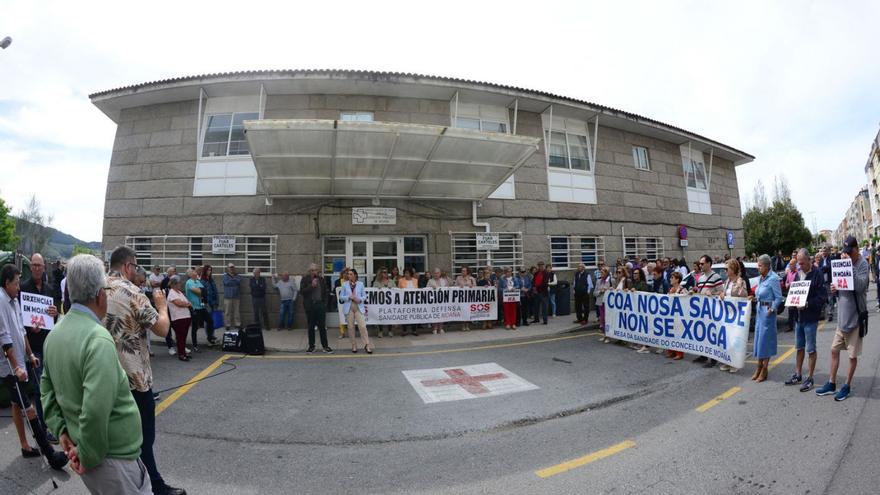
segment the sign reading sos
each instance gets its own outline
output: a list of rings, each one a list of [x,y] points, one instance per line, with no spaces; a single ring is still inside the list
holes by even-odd
[[[491,305],[489,304],[471,304],[470,306],[470,310],[472,313],[479,312],[486,312],[490,310]]]

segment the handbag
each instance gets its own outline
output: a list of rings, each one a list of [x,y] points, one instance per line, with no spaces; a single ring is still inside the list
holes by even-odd
[[[858,314],[858,325],[859,337],[862,338],[866,336],[868,332],[868,317],[869,319],[867,308],[864,312],[859,306],[859,298],[857,292],[853,291],[855,299],[856,307]]]

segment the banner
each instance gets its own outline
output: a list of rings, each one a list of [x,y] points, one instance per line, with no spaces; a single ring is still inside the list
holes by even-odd
[[[439,323],[446,322],[496,320],[498,315],[498,295],[496,287],[466,288],[447,287],[436,289],[404,289],[366,288],[365,311],[367,325],[393,325]],[[339,303],[340,312],[343,306]]]
[[[48,315],[48,307],[54,304],[53,298],[51,297],[25,292],[20,292],[20,297],[22,318],[22,322],[24,326],[51,330],[54,326],[54,319]]]
[[[845,259],[831,260],[832,284],[836,286],[837,290],[854,290],[852,259]]]
[[[751,302],[744,298],[721,298],[699,295],[666,295],[643,292],[608,291],[605,295],[605,333],[608,337],[670,350],[705,356],[737,368],[744,366],[751,313]]]
[[[521,291],[517,289],[509,289],[503,291],[503,302],[516,302],[516,303],[520,302]]]
[[[803,281],[796,281],[791,284],[785,302],[785,307],[794,307],[803,308],[806,304],[811,282],[808,279]]]
[[[235,254],[236,248],[236,239],[235,235],[216,235],[212,237],[212,254],[219,254],[226,255]]]

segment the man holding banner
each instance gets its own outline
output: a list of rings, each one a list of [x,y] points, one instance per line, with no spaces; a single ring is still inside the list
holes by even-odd
[[[854,236],[848,236],[844,242],[842,259],[848,258],[852,261],[849,275],[852,279],[852,283],[847,283],[849,289],[845,290],[837,286],[837,280],[832,280],[831,292],[839,295],[838,314],[838,325],[831,348],[831,363],[829,381],[815,392],[821,396],[835,394],[834,401],[843,401],[849,396],[854,375],[862,347],[862,339],[867,331],[867,290],[869,283],[869,265],[859,252],[858,243]],[[836,392],[836,381],[841,349],[849,353],[849,368],[846,383]],[[843,273],[839,273],[837,278],[845,278]]]
[[[816,337],[819,319],[827,297],[825,289],[825,277],[818,268],[814,268],[810,257],[806,249],[800,249],[797,253],[797,261],[799,268],[796,281],[791,284],[788,297],[785,305],[797,311],[797,320],[795,325],[796,341],[796,367],[795,371],[785,385],[795,385],[802,382],[802,369],[804,361],[805,353],[809,355],[808,377],[804,381],[799,391],[804,392],[811,390],[814,384],[814,372],[817,359],[816,346]],[[801,296],[805,290],[806,296]]]

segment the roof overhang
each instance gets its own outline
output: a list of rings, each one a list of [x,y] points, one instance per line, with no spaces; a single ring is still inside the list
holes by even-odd
[[[261,188],[267,199],[289,197],[394,198],[417,199],[484,200],[537,151],[540,138],[515,135],[490,133],[439,126],[403,123],[295,119],[291,120],[253,120],[244,122],[247,138]]]

